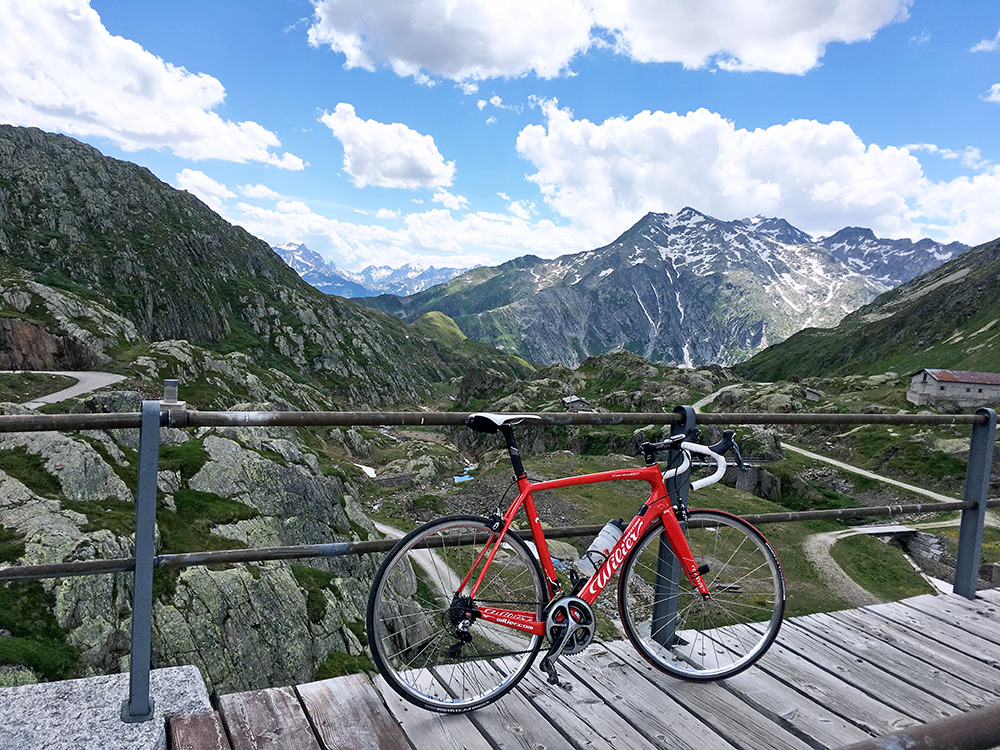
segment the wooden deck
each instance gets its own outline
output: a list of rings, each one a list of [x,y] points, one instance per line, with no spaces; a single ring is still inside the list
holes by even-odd
[[[173,750],[264,750],[404,748],[439,750],[594,748],[641,750],[657,748],[812,750],[837,747],[1000,702],[1000,590],[983,591],[975,602],[956,596],[923,596],[895,603],[786,620],[775,644],[755,668],[722,683],[696,684],[677,681],[650,668],[626,642],[605,643],[560,661],[560,686],[549,685],[534,667],[518,687],[496,704],[470,714],[442,715],[426,712],[403,701],[379,679],[356,675],[302,685],[221,696],[217,713],[171,720]]]

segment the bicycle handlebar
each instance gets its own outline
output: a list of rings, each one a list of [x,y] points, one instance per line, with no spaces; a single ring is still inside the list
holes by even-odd
[[[710,457],[716,461],[716,469],[714,473],[709,476],[696,480],[691,483],[691,489],[696,490],[715,483],[722,479],[725,473],[727,467],[727,463],[724,454],[717,453],[710,447],[695,443],[687,442],[682,442],[680,446],[682,450],[692,453],[696,453]]]

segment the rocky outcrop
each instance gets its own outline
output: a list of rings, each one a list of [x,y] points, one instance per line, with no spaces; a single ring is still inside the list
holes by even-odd
[[[154,581],[153,666],[195,664],[217,690],[232,691],[309,681],[332,652],[361,657],[364,652],[364,608],[377,561],[366,556],[311,560],[156,572]],[[291,428],[162,431],[156,546],[161,553],[252,546],[273,546],[365,538],[376,532],[341,478],[322,474],[317,457]],[[136,441],[133,430],[69,435],[47,433],[7,434],[0,438],[0,526],[14,531],[25,541],[21,564],[132,556]],[[78,655],[77,674],[111,672],[125,669],[129,645],[131,578],[127,574],[58,579],[44,583],[54,598],[53,617]],[[17,665],[21,683],[27,665]]]
[[[99,362],[95,355],[70,338],[53,335],[37,325],[16,319],[0,318],[0,370],[85,370],[95,366]]]

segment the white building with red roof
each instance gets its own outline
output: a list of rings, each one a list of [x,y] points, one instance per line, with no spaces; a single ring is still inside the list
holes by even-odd
[[[907,393],[907,400],[916,405],[924,405],[947,401],[962,407],[972,407],[995,406],[1000,403],[1000,374],[940,369],[922,369],[910,375],[911,383]]]

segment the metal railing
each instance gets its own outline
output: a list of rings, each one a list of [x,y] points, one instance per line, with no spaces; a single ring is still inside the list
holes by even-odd
[[[155,556],[154,542],[159,440],[160,427],[462,426],[468,414],[455,412],[214,412],[169,408],[159,401],[143,401],[140,413],[69,415],[0,415],[0,432],[59,431],[136,428],[140,429],[135,542],[135,557],[0,568],[0,582],[134,571],[129,695],[122,707],[122,721],[137,722],[153,718],[153,701],[149,694],[151,643],[153,569],[226,563],[339,556],[385,552],[395,544],[394,540],[328,543],[285,547],[196,552]],[[955,592],[972,599],[976,592],[986,508],[1000,506],[1000,502],[987,499],[998,415],[991,409],[980,409],[976,414],[947,415],[695,413],[691,407],[679,407],[672,413],[539,413],[543,426],[681,425],[686,431],[698,424],[752,425],[769,424],[800,425],[849,424],[929,425],[972,425],[972,435],[963,501],[745,516],[753,524],[832,518],[859,518],[864,516],[952,510],[962,510],[954,586]],[[546,529],[549,538],[597,534],[600,525]]]

